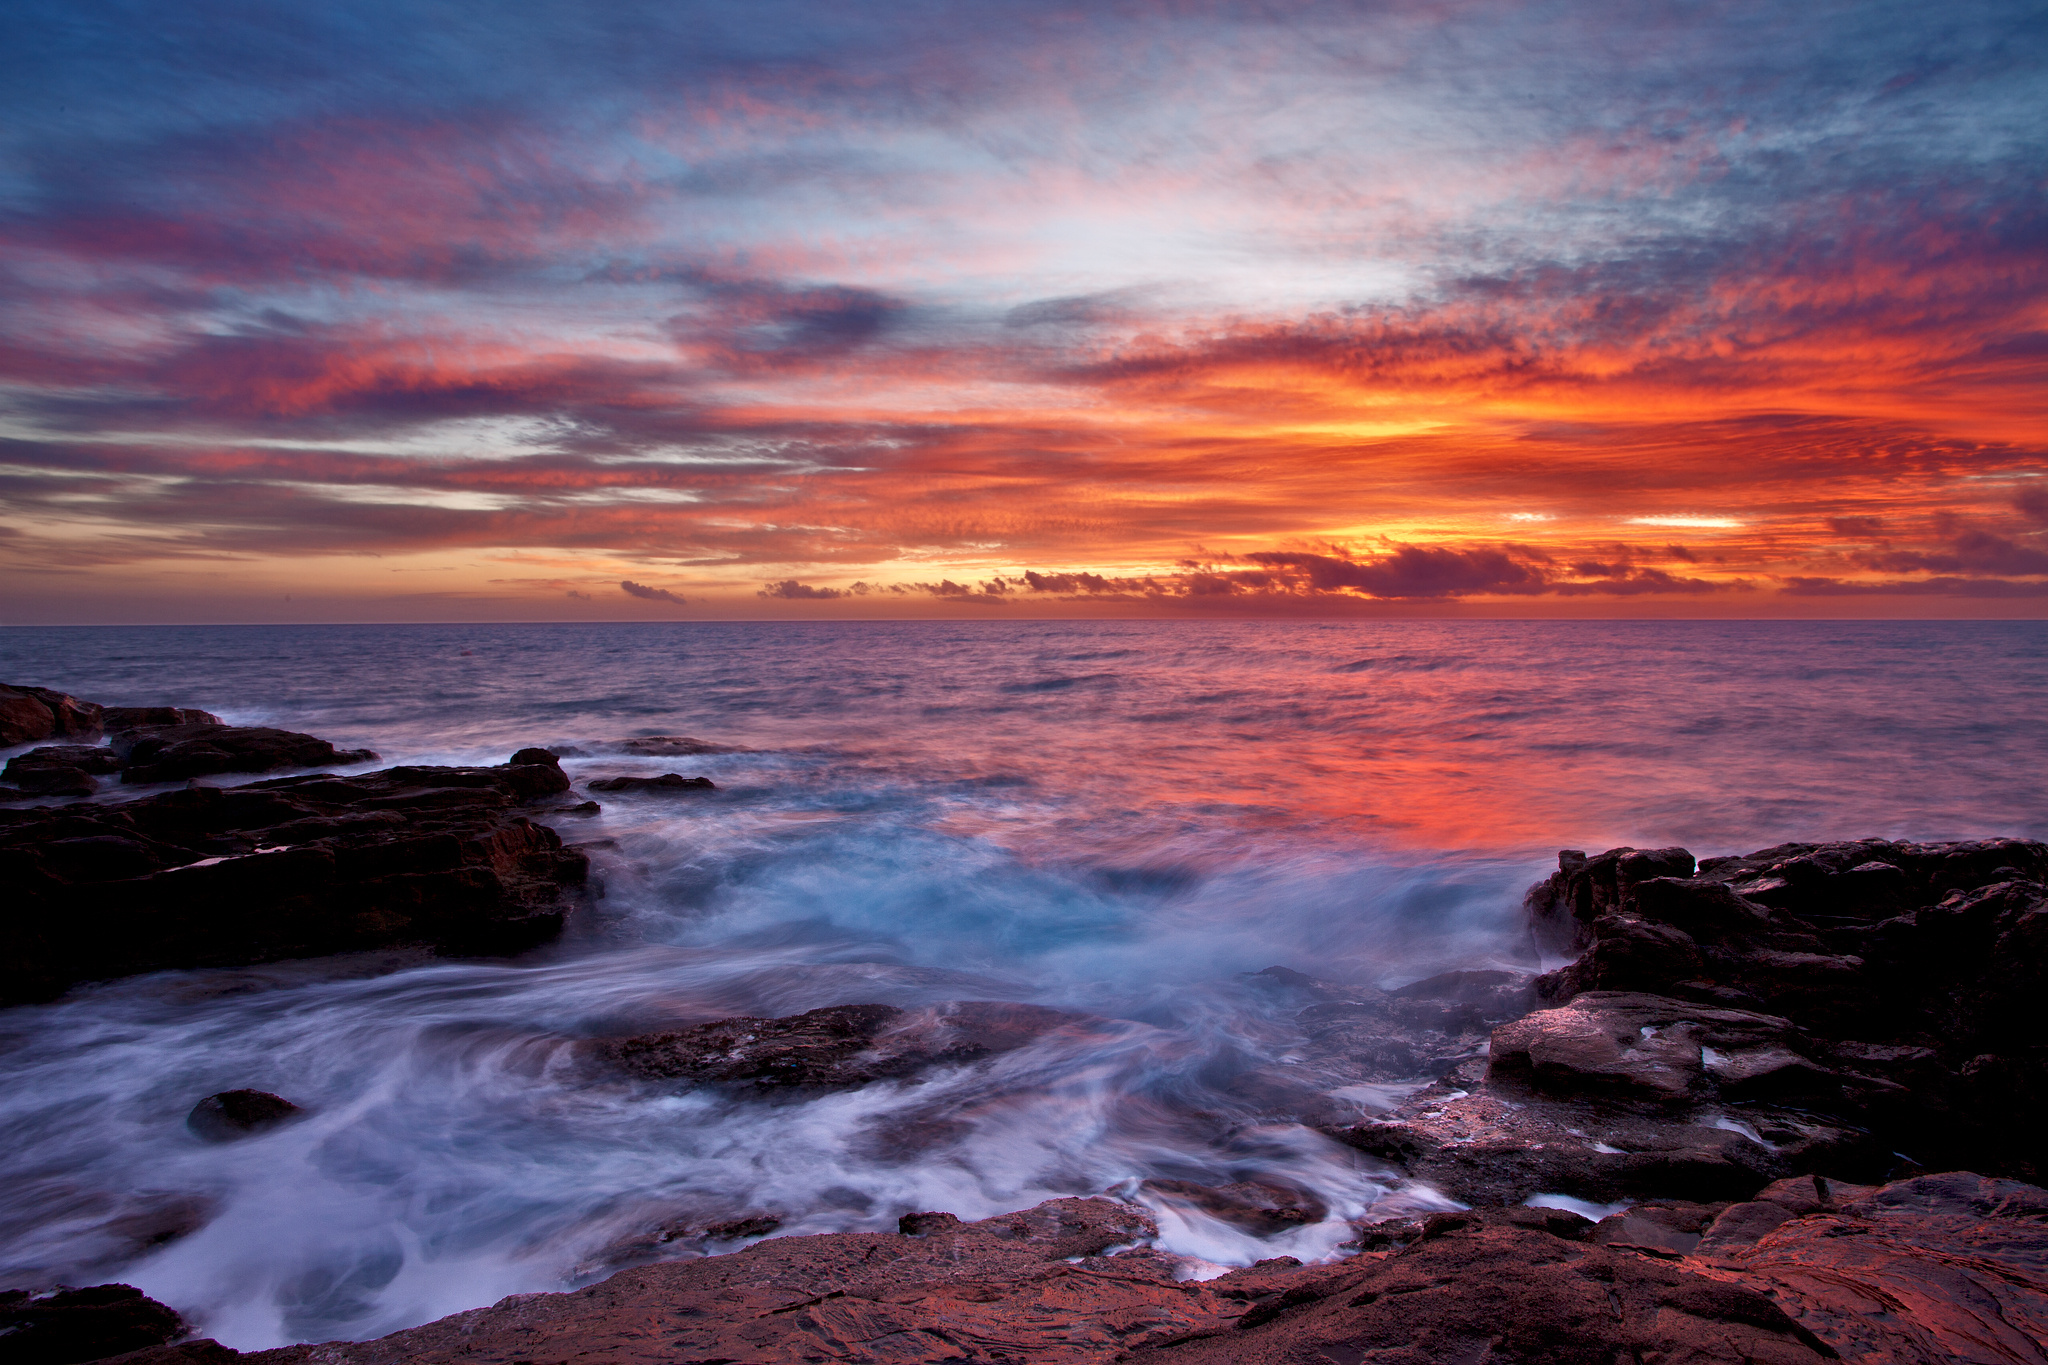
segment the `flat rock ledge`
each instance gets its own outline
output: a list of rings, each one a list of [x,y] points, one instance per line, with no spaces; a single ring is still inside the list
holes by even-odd
[[[500,955],[523,951],[558,935],[574,889],[588,877],[588,858],[529,816],[570,788],[553,755],[529,748],[508,764],[491,767],[398,767],[352,776],[304,775],[223,788],[200,785],[125,802],[0,809],[0,882],[9,893],[0,917],[10,948],[0,963],[0,1006],[53,999],[75,984],[173,968],[225,967],[404,946],[453,955]]]

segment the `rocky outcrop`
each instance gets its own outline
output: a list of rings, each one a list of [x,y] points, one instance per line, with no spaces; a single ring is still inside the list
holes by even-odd
[[[0,685],[0,747],[9,747],[54,738],[66,738],[83,741],[97,740],[103,732],[102,707],[54,690],[32,686]]]
[[[847,1087],[911,1075],[934,1066],[964,1064],[1021,1047],[1048,1032],[1079,1021],[1080,1017],[1037,1006],[1007,1002],[965,1001],[912,1010],[879,1004],[831,1006],[784,1018],[741,1017],[714,1021],[691,1029],[650,1034],[608,1042],[602,1051],[619,1068],[641,1079],[737,1084],[757,1089],[796,1087]]]
[[[369,750],[338,750],[329,742],[307,734],[266,727],[243,727],[200,721],[166,726],[147,726],[113,733],[109,745],[120,758],[122,782],[129,785],[179,781],[225,773],[257,773],[283,769],[350,765],[375,761],[379,755]]]
[[[567,907],[566,890],[585,881],[588,860],[525,812],[568,791],[568,778],[550,761],[477,768],[400,767],[349,777],[311,774],[227,788],[198,786],[127,802],[0,810],[0,881],[10,889],[3,920],[10,950],[0,962],[0,1004],[50,999],[76,983],[168,968],[231,966],[408,944],[455,955],[519,952],[556,935]]]
[[[42,688],[0,687],[0,745],[15,745],[55,737],[84,741],[108,737],[105,745],[78,742],[41,747],[10,759],[0,780],[33,795],[87,796],[100,790],[99,777],[119,773],[121,782],[132,785],[182,781],[201,776],[347,765],[375,761],[379,755],[369,750],[337,750],[331,743],[306,734],[267,727],[229,726],[207,711],[166,706],[107,708]]]
[[[1549,1192],[1603,1203],[1632,1198],[1741,1199],[1773,1180],[1818,1172],[1873,1183],[1930,1169],[1969,1167],[2030,1179],[2042,1174],[2038,1133],[2048,1092],[2048,1051],[2029,1011],[2048,969],[2048,846],[1998,839],[1973,843],[1792,845],[1697,865],[1684,849],[1561,854],[1559,871],[1528,895],[1530,931],[1540,941],[1579,945],[1579,959],[1534,983],[1549,1005],[1493,1029],[1485,1062],[1467,1061],[1384,1117],[1326,1131],[1468,1203],[1512,1202]]]

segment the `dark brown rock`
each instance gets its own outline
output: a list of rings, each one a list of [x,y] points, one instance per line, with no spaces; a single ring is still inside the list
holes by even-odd
[[[966,1001],[913,1010],[878,1004],[831,1006],[775,1020],[747,1017],[719,1020],[690,1029],[643,1035],[605,1044],[604,1053],[623,1070],[646,1079],[746,1084],[756,1088],[853,1086],[910,1074],[938,1065],[963,1064],[1020,1047],[1047,1032],[1078,1021],[1080,1017],[1041,1007],[1007,1002]]]
[[[0,1358],[12,1365],[68,1365],[72,1362],[96,1361],[165,1344],[185,1334],[185,1324],[176,1312],[128,1285],[108,1284],[36,1297],[24,1291],[0,1293]]]
[[[216,1093],[199,1101],[188,1115],[185,1125],[196,1135],[213,1142],[231,1141],[276,1127],[305,1113],[300,1107],[274,1094],[247,1089]]]
[[[0,965],[0,1003],[49,999],[76,983],[174,967],[230,966],[410,944],[456,955],[517,952],[555,936],[566,908],[565,889],[584,882],[589,860],[518,809],[567,791],[568,781],[557,767],[530,764],[489,768],[396,768],[350,777],[320,775],[275,779],[233,788],[194,787],[123,803],[0,810],[0,875],[11,892],[0,918],[12,950]]]
[[[586,785],[591,791],[666,794],[691,794],[709,792],[717,789],[710,779],[699,776],[689,777],[674,773],[666,773],[656,777],[623,776],[589,781]]]

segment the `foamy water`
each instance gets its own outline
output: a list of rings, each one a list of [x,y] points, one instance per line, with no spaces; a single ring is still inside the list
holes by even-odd
[[[1311,1129],[1264,1121],[1235,1080],[1276,1061],[1298,1003],[1241,975],[1275,964],[1338,980],[1394,985],[1453,966],[1525,963],[1514,909],[1560,848],[1683,843],[1704,856],[1799,838],[2048,833],[2048,629],[2039,624],[988,624],[15,630],[0,634],[0,679],[61,687],[110,704],[176,703],[378,749],[386,762],[495,762],[527,743],[572,749],[571,774],[702,772],[722,789],[708,800],[607,797],[602,817],[559,827],[590,841],[606,894],[557,945],[514,963],[446,963],[356,980],[290,967],[143,977],[0,1015],[0,1280],[5,1286],[124,1279],[173,1304],[232,1346],[378,1334],[517,1292],[585,1283],[637,1258],[694,1253],[653,1229],[772,1212],[789,1232],[886,1228],[915,1208],[978,1216],[1157,1176],[1210,1183],[1278,1176],[1323,1197],[1331,1219],[1272,1240],[1169,1211],[1164,1244],[1216,1264],[1333,1252],[1345,1218],[1432,1202]],[[775,1102],[621,1081],[592,1066],[578,1040],[706,1019],[868,1001],[907,1005],[959,999],[1025,1000],[1084,1013],[1089,1021],[986,1064],[840,1094]],[[277,1091],[312,1110],[309,1120],[228,1147],[202,1145],[181,1124],[197,1097],[241,1086]],[[754,751],[676,760],[621,756],[619,739],[684,733]],[[1332,1089],[1360,1114],[1399,1096],[1399,1077]],[[145,1250],[151,1232],[195,1223],[198,1231]]]

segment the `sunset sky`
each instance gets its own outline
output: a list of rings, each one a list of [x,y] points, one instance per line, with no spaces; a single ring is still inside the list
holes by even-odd
[[[1115,615],[2042,615],[2048,604],[2048,15],[2038,3],[1068,3],[214,2],[12,1],[0,34],[0,623]]]

